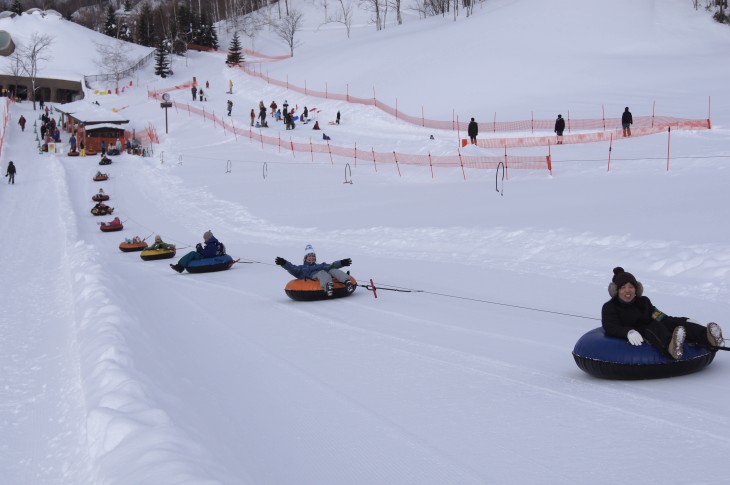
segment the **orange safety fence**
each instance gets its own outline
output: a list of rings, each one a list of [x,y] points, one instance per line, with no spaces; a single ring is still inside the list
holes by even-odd
[[[282,140],[280,136],[268,136],[250,127],[236,127],[229,119],[222,118],[197,106],[170,100],[176,110],[200,116],[205,120],[221,126],[225,133],[232,133],[236,137],[247,138],[252,142],[278,147],[281,150],[291,151],[294,156],[298,153],[308,155],[313,162],[314,154],[325,155],[332,161],[334,156],[352,160],[355,165],[359,162],[372,164],[377,168],[377,164],[399,164],[438,167],[453,167],[487,169],[495,169],[501,164],[507,168],[536,170],[545,169],[551,171],[551,163],[549,155],[541,156],[514,156],[506,154],[499,156],[445,155],[422,155],[393,152],[377,152],[373,149],[368,150],[363,148],[338,146],[327,143],[301,142],[290,140]],[[151,98],[160,99],[162,93],[181,88],[176,87],[147,93]],[[182,88],[191,86],[187,83]]]
[[[499,138],[478,138],[476,145],[482,148],[527,148],[553,145],[557,144],[557,136]],[[670,122],[670,118],[663,117],[662,123],[652,126],[637,127],[637,122],[631,127],[631,136],[644,136],[666,132],[671,128],[677,130],[695,130],[708,129],[708,124],[706,120],[674,120]],[[614,129],[606,131],[563,135],[561,144],[573,144],[597,142],[621,138],[623,133],[622,129]],[[462,139],[462,148],[469,143],[467,139]]]
[[[374,96],[370,98],[361,98],[353,96],[348,93],[334,93],[327,90],[319,91],[309,88],[306,83],[303,87],[272,78],[266,74],[244,65],[239,67],[247,74],[261,79],[270,84],[274,85],[309,96],[375,107],[399,119],[415,125],[437,129],[467,131],[469,120],[461,121],[457,118],[449,121],[427,119],[424,115],[419,117],[407,114],[379,100]],[[480,133],[492,132],[537,131],[554,131],[555,119],[536,119],[512,121],[497,121],[496,118],[489,122],[478,120]],[[711,125],[710,119],[687,119],[652,115],[634,117],[633,128],[651,128],[659,126],[680,125],[688,123],[699,128],[709,129]],[[566,131],[579,130],[612,130],[621,128],[621,118],[572,119],[568,116],[566,120]]]

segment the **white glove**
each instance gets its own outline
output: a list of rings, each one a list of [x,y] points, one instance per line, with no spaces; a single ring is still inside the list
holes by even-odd
[[[634,331],[633,329],[628,332],[627,337],[628,341],[635,346],[641,346],[644,340],[641,334],[635,330]]]

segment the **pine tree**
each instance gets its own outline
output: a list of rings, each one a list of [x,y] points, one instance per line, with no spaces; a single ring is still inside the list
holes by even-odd
[[[18,15],[22,15],[23,10],[21,5],[20,0],[14,0],[10,9],[10,10]]]
[[[124,3],[124,11],[128,13],[131,12],[132,8],[131,0],[125,0]]]
[[[238,66],[244,59],[241,53],[242,48],[241,48],[239,36],[237,30],[234,35],[229,48],[229,52],[226,61],[226,63],[229,67],[234,66]]]
[[[149,4],[145,2],[142,5],[137,19],[136,34],[136,39],[137,43],[144,46],[150,47],[155,46],[153,22],[153,11]]]
[[[110,37],[116,38],[118,33],[117,24],[116,14],[114,9],[110,2],[107,9],[107,16],[104,25],[102,33]]]
[[[154,58],[155,56],[155,75],[161,76],[162,78],[166,78],[170,73],[171,75],[169,56],[169,51],[166,40],[160,40],[155,51]]]

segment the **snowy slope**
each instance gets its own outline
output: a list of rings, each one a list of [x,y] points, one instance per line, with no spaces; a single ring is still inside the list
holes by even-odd
[[[728,50],[730,32],[684,2],[615,2],[609,10],[580,1],[487,1],[470,18],[413,20],[378,33],[363,21],[349,40],[337,28],[318,28],[312,12],[294,59],[266,64],[272,78],[349,84],[358,95],[404,96],[402,110],[418,114],[422,102],[436,120],[504,110],[506,119],[550,117],[575,105],[580,117],[597,117],[603,103],[613,117],[628,103],[636,116],[649,114],[655,100],[665,115],[703,118],[711,95],[713,130],[672,132],[670,171],[665,134],[614,142],[609,172],[606,143],[552,147],[554,172],[511,170],[499,195],[493,170],[436,169],[369,164],[260,146],[182,110],[169,112],[169,134],[165,134],[163,110],[146,93],[197,78],[211,83],[206,108],[221,114],[228,98],[234,101],[233,123],[241,127],[260,99],[321,106],[323,121],[341,109],[344,125],[324,128],[341,146],[372,144],[405,153],[423,153],[429,135],[436,133],[434,152],[455,153],[457,136],[392,120],[374,108],[305,97],[224,67],[221,54],[192,53],[174,63],[175,78],[160,81],[148,69],[124,95],[98,97],[103,107],[121,109],[141,129],[150,121],[162,139],[151,157],[118,156],[110,167],[97,166],[98,158],[38,155],[31,122],[38,117],[27,103],[13,105],[1,163],[14,160],[19,169],[15,186],[0,185],[0,224],[8,249],[0,255],[4,283],[0,298],[0,484],[252,484],[719,483],[726,473],[718,466],[730,450],[726,404],[727,356],[721,353],[704,372],[680,378],[641,382],[598,381],[579,371],[570,352],[578,337],[598,325],[612,268],[620,264],[637,276],[656,305],[667,313],[726,324],[730,251],[723,214],[728,202],[726,67],[711,54]],[[277,255],[297,263],[310,242],[323,262],[352,257],[352,273],[359,281],[415,291],[379,291],[377,300],[363,287],[348,299],[297,304],[282,291],[291,277],[272,262]],[[174,273],[166,261],[146,262],[117,248],[125,236],[160,234],[185,254],[209,228],[241,262],[227,272],[197,275]],[[126,227],[121,233],[102,233],[89,210],[100,185]],[[301,141],[315,135],[305,126],[288,133],[275,123],[269,132]],[[281,54],[282,45],[264,35],[254,46],[264,53]],[[556,32],[567,45],[555,60],[550,57]],[[490,62],[475,62],[466,45],[483,32],[473,50]],[[90,179],[101,167],[111,175],[103,185]],[[604,39],[604,31],[631,40],[625,45]],[[176,101],[189,101],[189,89],[171,92]],[[23,134],[16,122],[21,113],[31,121]],[[510,76],[493,77],[496,67],[509,65]],[[438,40],[445,54],[425,48]],[[349,162],[353,184],[343,183]],[[470,153],[494,154],[471,146]],[[233,78],[234,95],[224,93]]]

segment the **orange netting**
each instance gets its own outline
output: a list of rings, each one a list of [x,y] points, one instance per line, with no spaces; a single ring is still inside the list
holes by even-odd
[[[508,168],[521,169],[544,169],[551,170],[550,156],[514,156],[506,154],[501,156],[488,156],[442,155],[438,156],[409,154],[394,152],[378,152],[373,149],[368,150],[356,147],[346,147],[324,143],[315,143],[311,140],[307,143],[290,140],[282,140],[280,136],[267,136],[249,126],[244,128],[234,126],[232,122],[205,110],[205,106],[200,107],[172,100],[173,108],[203,117],[204,120],[212,122],[214,126],[219,126],[227,133],[233,133],[236,137],[248,138],[250,141],[277,147],[281,150],[291,151],[295,157],[297,153],[308,154],[314,162],[314,154],[325,155],[332,161],[334,156],[350,159],[356,164],[359,162],[377,164],[400,164],[436,167],[453,167],[485,169],[495,169],[501,164]],[[188,83],[161,90],[149,92],[149,97],[160,99],[162,93],[180,89],[187,89],[192,85]]]

